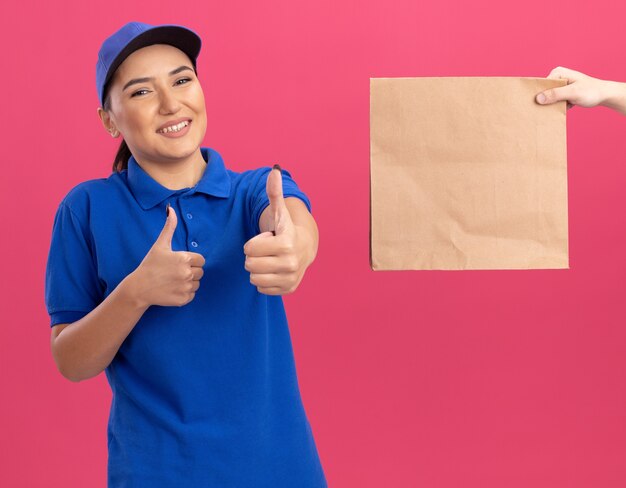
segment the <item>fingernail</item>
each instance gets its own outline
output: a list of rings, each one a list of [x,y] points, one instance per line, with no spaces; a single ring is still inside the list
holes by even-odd
[[[170,205],[168,201],[166,208],[166,216],[169,216],[169,211]]]
[[[543,104],[546,100],[545,94],[541,93],[539,94],[538,94],[536,98],[538,102],[539,103]]]
[[[279,164],[274,164],[273,169],[278,169],[281,173],[282,175],[282,171],[281,168]]]

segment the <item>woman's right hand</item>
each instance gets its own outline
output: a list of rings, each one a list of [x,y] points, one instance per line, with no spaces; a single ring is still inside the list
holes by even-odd
[[[131,273],[133,283],[132,287],[134,298],[145,307],[152,305],[171,306],[182,306],[192,301],[198,288],[204,272],[202,268],[206,262],[202,254],[185,251],[173,251],[171,247],[172,238],[177,225],[177,217],[173,208],[169,206],[169,213],[162,231],[155,242],[138,267]]]

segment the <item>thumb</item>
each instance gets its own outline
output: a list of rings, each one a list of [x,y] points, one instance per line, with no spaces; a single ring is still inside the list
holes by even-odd
[[[547,90],[537,94],[536,99],[537,103],[544,105],[554,103],[560,101],[566,100],[570,100],[574,97],[573,90],[573,85],[572,84],[564,86],[553,88]]]
[[[172,238],[176,228],[177,224],[177,216],[173,208],[167,203],[168,214],[164,226],[156,241],[155,242],[154,246],[165,248],[171,250],[171,246]]]
[[[269,172],[266,184],[266,192],[268,196],[270,204],[270,213],[273,219],[275,232],[277,235],[283,232],[288,224],[291,222],[290,216],[283,196],[282,177],[282,171],[279,165],[275,164],[272,170]]]

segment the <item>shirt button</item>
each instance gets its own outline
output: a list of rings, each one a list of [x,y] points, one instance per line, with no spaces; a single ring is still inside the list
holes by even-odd
[[[188,219],[192,219],[192,215],[191,213],[187,213],[186,215]]]
[[[195,241],[192,241],[191,244],[193,247],[197,247],[198,245],[199,244]]]

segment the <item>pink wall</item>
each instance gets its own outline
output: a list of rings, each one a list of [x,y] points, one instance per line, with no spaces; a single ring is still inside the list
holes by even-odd
[[[369,161],[369,78],[403,76],[545,76],[558,64],[601,78],[626,81],[624,18],[626,3],[606,0],[505,2],[490,0],[423,2],[414,1],[218,2],[112,1],[100,4],[75,0],[61,3],[12,2],[5,7],[0,26],[2,50],[2,128],[4,175],[0,181],[2,213],[2,311],[0,433],[0,485],[10,487],[105,487],[106,472],[106,430],[110,393],[104,374],[79,384],[66,381],[57,371],[49,350],[49,320],[43,301],[44,270],[55,207],[71,187],[86,179],[108,176],[117,142],[108,137],[96,116],[95,61],[101,41],[128,20],[184,24],[196,30],[205,40],[198,67],[207,102],[208,128],[205,143],[221,152],[229,168],[241,170],[279,162],[310,196],[320,232],[319,254],[296,293],[285,297],[302,394],[329,483],[332,487],[603,488],[626,486],[626,343],[624,297],[626,290],[626,191],[626,118],[603,107],[568,111],[570,270],[430,272],[372,272],[368,265]]]

